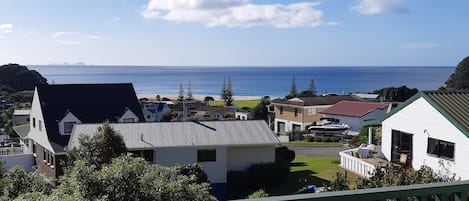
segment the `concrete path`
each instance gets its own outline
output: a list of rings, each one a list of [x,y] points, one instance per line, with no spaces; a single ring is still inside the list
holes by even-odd
[[[346,147],[340,146],[334,147],[336,146],[331,147],[311,146],[305,146],[291,145],[287,145],[289,149],[294,150],[297,156],[298,155],[302,155],[314,157],[337,157],[339,156],[339,152],[344,150],[351,149]]]

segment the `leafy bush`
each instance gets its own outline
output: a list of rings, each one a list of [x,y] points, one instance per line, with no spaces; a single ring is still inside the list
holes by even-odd
[[[321,137],[314,137],[314,141],[318,142],[322,142],[323,141]]]
[[[276,161],[283,161],[281,160],[288,162],[288,163],[292,162],[295,158],[295,152],[293,150],[289,150],[288,147],[284,146],[280,146],[282,147],[277,147],[275,150]]]
[[[180,174],[190,177],[194,176],[196,179],[196,183],[200,184],[203,183],[209,183],[207,174],[204,172],[200,165],[196,164],[191,164],[193,165],[186,164],[188,165],[179,165],[175,167],[177,172]]]
[[[327,142],[332,142],[331,138],[330,137],[326,137],[324,141]]]
[[[330,184],[325,186],[326,187],[325,190],[328,191],[337,191],[350,190],[349,185],[349,181],[347,177],[347,173],[346,171],[343,175],[341,172],[336,172],[336,176],[331,182],[330,180]]]
[[[255,189],[262,188],[267,188],[275,186],[283,183],[287,180],[290,168],[287,162],[283,161],[273,163],[257,164],[251,165],[248,169],[248,174],[249,182]]]
[[[49,183],[44,176],[37,172],[30,173],[19,167],[13,167],[7,171],[4,177],[4,183],[5,185],[3,189],[3,193],[7,198],[12,199],[22,194],[33,192],[39,192],[47,194],[50,194],[52,190],[52,184]]]
[[[253,199],[267,197],[270,195],[263,190],[264,189],[259,189],[248,196],[248,199]]]

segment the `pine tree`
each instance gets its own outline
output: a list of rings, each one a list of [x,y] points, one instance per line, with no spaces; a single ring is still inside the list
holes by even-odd
[[[225,96],[226,98],[224,99],[225,105],[226,106],[232,106],[233,104],[233,99],[232,95],[233,97],[232,84],[231,77],[229,77],[228,82],[228,86],[227,84]]]
[[[188,90],[186,96],[186,100],[193,100],[193,96],[192,92],[191,81],[189,81],[188,86]]]
[[[309,90],[313,96],[316,96],[317,91],[316,90],[314,79],[311,79],[309,87]]]
[[[290,95],[292,97],[296,97],[297,95],[297,91],[295,79],[295,76],[293,76],[291,87],[289,96]]]
[[[222,100],[226,100],[227,87],[226,84],[226,77],[225,79],[224,77],[221,91],[221,95],[220,96]]]
[[[178,95],[178,96],[177,100],[179,101],[183,101],[184,99],[184,91],[182,82],[180,82],[179,90]]]

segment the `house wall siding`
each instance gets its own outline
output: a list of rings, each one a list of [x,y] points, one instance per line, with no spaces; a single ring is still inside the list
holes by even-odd
[[[306,125],[309,125],[316,121],[318,121],[324,116],[320,113],[330,107],[332,105],[310,106],[306,106],[301,108],[297,108],[298,110],[297,116],[295,118],[295,108],[292,107],[275,105],[274,107],[275,115],[275,119],[274,132],[278,134],[277,122],[285,122],[286,126],[286,132],[292,131],[292,124],[296,124],[301,125],[301,129],[304,130]],[[313,115],[309,115],[309,109],[312,108],[316,111]],[[280,114],[280,107],[283,107],[283,114]]]
[[[365,120],[370,120],[379,119],[383,117],[385,113],[384,110],[373,110],[375,111],[369,113],[362,117],[357,117],[343,116],[339,115],[325,114],[324,117],[328,117],[332,118],[339,119],[339,123],[343,123],[348,125],[351,128],[348,130],[352,131],[359,132],[362,127]]]
[[[200,165],[205,172],[206,172],[211,183],[226,183],[227,181],[226,177],[227,167],[227,152],[226,147],[218,146],[217,147],[211,146],[205,147],[188,147],[166,148],[156,148],[154,156],[154,163],[166,166],[180,165],[187,164],[192,164],[196,163]],[[197,149],[216,149],[216,161],[212,162],[197,162]]]
[[[266,163],[275,162],[275,148],[272,144],[272,146],[265,146],[231,147],[227,147],[227,170],[230,171],[236,170],[237,171],[246,171],[249,166],[253,164]]]
[[[423,165],[427,165],[436,171],[446,172],[445,168],[458,177],[464,180],[469,179],[469,160],[466,154],[469,153],[469,139],[458,129],[434,108],[422,97],[412,103],[384,121],[382,125],[382,152],[389,161],[391,157],[391,145],[392,129],[413,134],[413,157],[412,164],[413,168],[418,169]],[[428,137],[455,143],[454,161],[435,157],[427,154]]]
[[[53,150],[52,147],[49,142],[48,139],[47,133],[42,114],[42,110],[38,94],[37,89],[35,89],[32,104],[30,120],[30,132],[28,133],[28,137],[32,139],[42,146],[49,150]],[[39,131],[39,121],[42,121],[42,131]],[[36,123],[36,127],[33,127],[33,119],[35,119]]]
[[[35,150],[36,157],[34,158],[36,165],[37,169],[42,172],[42,173],[53,181],[56,181],[60,175],[61,176],[63,173],[63,168],[61,164],[61,161],[65,160],[66,156],[67,155],[52,155],[53,158],[54,156],[54,163],[49,165],[45,162],[44,161],[44,147],[36,143],[35,148],[36,152]],[[53,153],[48,153],[51,154]]]

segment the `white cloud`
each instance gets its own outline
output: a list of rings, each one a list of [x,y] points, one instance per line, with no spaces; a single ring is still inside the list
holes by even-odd
[[[221,26],[232,27],[272,26],[278,28],[303,27],[314,27],[322,25],[339,24],[335,22],[323,22],[323,12],[314,8],[321,3],[313,2],[304,2],[288,4],[253,4],[246,0],[150,0],[140,15],[147,19],[161,19],[169,21],[182,22],[192,22],[201,23],[209,27]]]
[[[13,26],[12,24],[0,24],[0,33],[8,33],[12,32]]]
[[[100,38],[99,36],[95,35],[85,34],[78,32],[56,32],[51,35],[52,40],[57,43],[67,45],[76,45],[80,44],[85,40],[96,40]]]
[[[402,43],[401,48],[410,49],[423,49],[436,48],[440,46],[440,44],[436,43],[405,43],[407,44],[403,44]]]
[[[351,7],[350,10],[354,11],[361,14],[368,15],[372,15],[386,13],[405,13],[409,12],[409,9],[404,6],[401,0],[359,0],[356,4]]]

